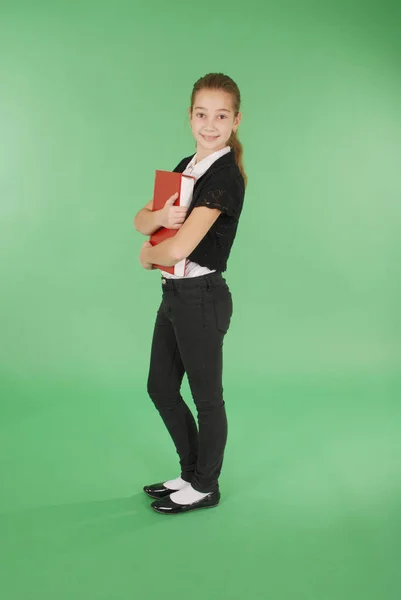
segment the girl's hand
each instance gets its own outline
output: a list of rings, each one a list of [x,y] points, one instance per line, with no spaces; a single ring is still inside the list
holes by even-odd
[[[142,246],[141,251],[139,257],[139,259],[144,269],[150,270],[154,269],[153,263],[149,262],[148,255],[148,248],[152,248],[152,244],[148,241],[145,241]]]
[[[163,227],[171,229],[179,229],[182,225],[186,216],[187,211],[189,207],[183,206],[174,206],[174,202],[178,199],[178,192],[169,198],[166,202],[164,206],[161,210],[161,222]]]

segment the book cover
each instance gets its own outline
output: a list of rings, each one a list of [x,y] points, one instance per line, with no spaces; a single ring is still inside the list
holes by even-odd
[[[154,187],[153,204],[152,211],[163,209],[166,201],[174,194],[178,192],[178,196],[173,206],[188,206],[192,198],[193,189],[195,182],[195,178],[181,173],[166,171],[156,170]],[[150,236],[149,240],[152,246],[156,245],[176,235],[179,229],[169,229],[162,226]],[[172,267],[155,264],[154,267],[172,274],[184,277],[187,259],[184,259]]]

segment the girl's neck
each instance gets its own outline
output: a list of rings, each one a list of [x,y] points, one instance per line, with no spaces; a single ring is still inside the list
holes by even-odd
[[[211,151],[207,153],[203,153],[198,150],[197,150],[195,158],[195,163],[193,164],[196,164],[200,162],[208,156],[209,156],[220,150],[222,150],[225,146],[221,147],[216,150]]]

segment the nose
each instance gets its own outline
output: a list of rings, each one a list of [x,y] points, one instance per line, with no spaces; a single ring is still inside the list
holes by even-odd
[[[213,122],[213,118],[208,118],[205,125],[205,131],[209,132],[213,132],[215,129]]]

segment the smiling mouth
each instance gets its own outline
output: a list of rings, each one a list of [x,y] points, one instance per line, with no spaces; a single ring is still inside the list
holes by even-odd
[[[214,136],[209,136],[202,134],[201,134],[203,138],[207,139],[208,140],[213,140],[218,138],[219,136],[220,135]]]

